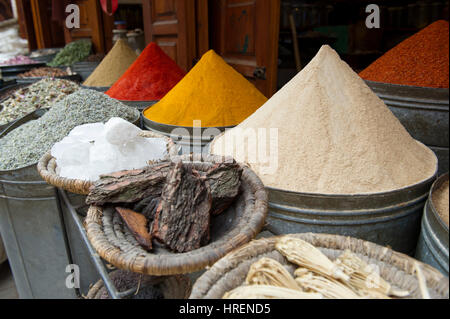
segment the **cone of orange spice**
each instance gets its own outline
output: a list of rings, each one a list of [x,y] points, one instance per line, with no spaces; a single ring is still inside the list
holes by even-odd
[[[440,20],[433,23],[419,32],[405,40],[379,58],[359,74],[364,79],[379,82],[424,87],[443,88],[449,88],[449,23],[444,20]]]
[[[144,112],[145,117],[155,122],[171,125],[192,127],[194,121],[201,120],[201,127],[221,127],[238,125],[267,101],[266,97],[251,83],[229,65],[211,49],[206,53],[188,74],[160,101]]]

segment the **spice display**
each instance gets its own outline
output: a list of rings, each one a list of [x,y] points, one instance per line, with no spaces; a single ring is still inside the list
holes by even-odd
[[[416,34],[405,40],[379,58],[368,67],[360,73],[361,77],[367,80],[379,82],[407,85],[424,87],[445,88],[449,88],[449,23],[444,20],[440,20],[433,23]]]
[[[0,103],[0,125],[6,124],[38,109],[43,108],[50,108],[56,102],[60,101],[80,88],[76,83],[70,81],[59,79],[43,79],[29,86],[17,90],[8,98]]]
[[[433,192],[432,196],[433,200],[433,204],[436,209],[436,210],[444,222],[448,227],[449,223],[449,180],[447,179],[440,187]]]
[[[17,56],[12,58],[5,61],[0,62],[0,66],[10,66],[17,65],[34,64],[39,63],[39,62],[29,58],[30,57],[19,55]]]
[[[369,194],[390,191],[413,185],[432,177],[436,172],[437,160],[433,152],[421,143],[413,139],[384,103],[377,97],[357,74],[328,46],[323,46],[315,57],[305,68],[252,115],[238,126],[227,131],[212,142],[211,149],[213,154],[233,156],[237,161],[249,163],[258,174],[266,186],[297,192],[328,194]],[[266,139],[259,139],[258,130],[266,128]],[[261,147],[267,156],[263,157],[257,152]],[[272,135],[271,130],[277,130],[277,137]]]
[[[166,161],[161,161],[139,170],[123,171],[102,176],[93,185],[85,203],[98,206],[113,205],[139,244],[149,252],[153,249],[155,241],[175,252],[181,253],[195,250],[208,243],[210,239],[210,223],[212,215],[224,211],[231,205],[239,193],[235,190],[240,188],[240,180],[237,184],[233,177],[242,175],[242,169],[235,161],[217,164],[205,172],[200,172],[182,162],[173,163]],[[224,198],[226,203],[222,203],[213,209],[213,203],[221,198]],[[226,176],[230,177],[231,182],[222,181],[218,182],[218,176]]]
[[[138,169],[146,166],[148,161],[154,161],[163,159],[167,153],[167,142],[162,138],[146,138],[139,135],[143,130],[121,118],[115,117],[109,120],[106,124],[100,123],[85,124],[74,128],[66,137],[52,147],[51,152],[52,156],[56,158],[57,168],[57,173],[62,177],[74,179],[89,180],[94,181],[98,179],[100,175],[125,170],[134,169]]]
[[[78,40],[70,43],[65,46],[62,50],[58,52],[54,59],[47,65],[53,67],[62,66],[70,66],[77,62],[83,61],[90,54],[92,45],[90,40],[84,39],[82,40]]]
[[[92,90],[79,89],[58,102],[54,103],[51,109],[39,119],[28,122],[11,131],[7,135],[0,139],[0,170],[9,170],[24,167],[36,163],[47,152],[51,149],[53,145],[67,136],[72,129],[80,125],[90,123],[105,122],[114,117],[120,117],[128,121],[135,122],[139,117],[139,112],[135,109],[127,106],[99,92]]]
[[[144,101],[159,100],[163,97],[184,77],[185,73],[170,57],[166,55],[156,43],[150,43],[134,62],[106,93],[113,98],[120,100]]]
[[[144,112],[145,117],[155,122],[172,125],[187,126],[193,126],[193,120],[201,120],[202,127],[217,127],[237,125],[257,110],[257,109],[268,100],[247,80],[230,66],[212,50],[207,52],[188,74],[160,101]]]
[[[348,250],[339,255],[335,261],[331,260],[318,249],[309,243],[293,236],[286,235],[278,238],[275,246],[277,250],[289,263],[283,264],[271,258],[263,257],[251,265],[244,284],[224,294],[223,298],[274,298],[278,299],[303,298],[348,299],[386,299],[392,297],[400,298],[409,296],[411,292],[396,289],[381,277],[376,269],[362,260],[356,255]],[[287,269],[291,266],[299,267],[292,273]]]
[[[128,45],[126,40],[119,39],[111,50],[93,72],[86,80],[83,84],[86,86],[109,87],[113,85],[130,66],[135,61],[137,57],[136,53]]]
[[[42,67],[40,68],[35,68],[29,71],[22,73],[18,75],[19,78],[38,77],[58,77],[65,76],[69,75],[69,73],[63,69],[50,67]]]

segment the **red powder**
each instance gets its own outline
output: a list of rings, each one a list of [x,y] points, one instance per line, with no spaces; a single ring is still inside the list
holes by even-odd
[[[379,82],[425,87],[444,88],[449,88],[449,23],[443,20],[439,20],[402,42],[378,59],[363,71],[359,75],[364,79]]]
[[[160,100],[164,96],[184,77],[185,73],[170,57],[166,55],[158,45],[152,42],[145,49],[135,61],[119,79],[114,84],[106,93],[111,97],[119,100],[138,101]]]

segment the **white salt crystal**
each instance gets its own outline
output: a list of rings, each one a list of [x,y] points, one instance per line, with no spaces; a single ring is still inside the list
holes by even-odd
[[[104,135],[107,141],[112,144],[117,145],[121,145],[131,141],[137,137],[141,131],[138,127],[126,121],[121,118],[112,118],[105,124]]]
[[[51,155],[56,158],[59,158],[64,150],[69,147],[73,146],[74,143],[77,143],[77,141],[73,138],[69,136],[68,136],[64,138],[59,142],[53,145],[53,146],[51,149]]]
[[[104,130],[105,125],[102,123],[89,123],[91,124],[86,124],[75,127],[69,134],[68,136],[80,141],[87,142],[95,141],[99,136],[101,136]]]
[[[92,144],[87,142],[81,142],[77,142],[62,144],[64,146],[56,152],[59,156],[55,158],[57,158],[57,165],[67,166],[87,164],[89,157]]]

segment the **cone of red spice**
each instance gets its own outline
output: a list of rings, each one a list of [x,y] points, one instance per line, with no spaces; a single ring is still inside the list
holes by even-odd
[[[145,49],[127,70],[114,84],[106,93],[106,94],[115,99],[129,101],[146,101],[159,100],[167,94],[184,76],[185,72],[166,54],[162,50],[157,44],[152,42]]]
[[[449,22],[440,20],[433,23],[419,32],[405,40],[379,58],[359,74],[364,79],[379,82],[414,86],[440,88],[449,88]]]

